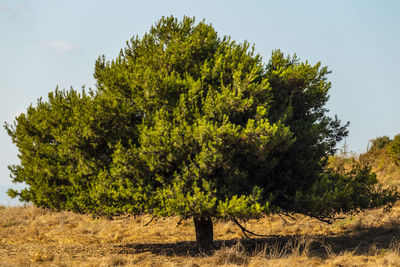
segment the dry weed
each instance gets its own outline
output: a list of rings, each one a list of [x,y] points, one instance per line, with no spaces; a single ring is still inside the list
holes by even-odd
[[[212,262],[216,264],[217,265],[225,265],[229,264],[238,265],[247,265],[249,261],[249,257],[246,255],[246,251],[241,243],[237,243],[235,246],[231,247],[224,247],[218,250],[212,258]]]
[[[296,214],[294,219],[286,218],[284,222],[279,216],[270,216],[257,220],[251,220],[244,223],[249,230],[262,234],[278,235],[278,238],[261,238],[254,241],[246,239],[236,225],[228,221],[215,221],[214,236],[220,248],[211,255],[200,255],[194,248],[194,226],[191,220],[185,221],[178,225],[179,218],[169,218],[154,220],[147,226],[143,226],[151,220],[150,216],[116,218],[112,220],[67,212],[54,212],[30,206],[20,207],[0,208],[0,266],[156,266],[180,266],[184,267],[213,266],[353,266],[361,265],[370,266],[400,266],[400,206],[395,206],[390,213],[382,213],[382,210],[375,210],[347,216],[331,225]]]

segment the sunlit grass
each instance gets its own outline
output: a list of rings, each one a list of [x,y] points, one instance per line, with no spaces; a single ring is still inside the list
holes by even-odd
[[[306,265],[349,266],[362,264],[368,266],[384,265],[391,266],[400,266],[400,207],[396,205],[390,213],[384,213],[380,209],[347,216],[331,225],[300,215],[295,216],[296,220],[286,218],[286,222],[277,215],[243,222],[247,228],[257,233],[278,236],[261,238],[254,240],[245,239],[239,228],[231,222],[223,221],[215,221],[214,226],[216,250],[207,255],[198,252],[195,248],[194,239],[194,227],[192,221],[185,221],[178,226],[179,219],[175,217],[155,220],[147,226],[143,226],[151,220],[151,216],[129,217],[112,220],[67,212],[53,212],[31,206],[0,208],[0,266],[184,266],[302,266]]]

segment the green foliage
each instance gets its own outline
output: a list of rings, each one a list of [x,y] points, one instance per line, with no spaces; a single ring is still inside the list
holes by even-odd
[[[6,125],[9,134],[19,150],[20,164],[9,167],[14,182],[24,182],[30,187],[17,194],[22,201],[30,201],[39,206],[55,209],[65,209],[83,212],[94,204],[88,194],[102,170],[108,168],[114,152],[114,146],[121,140],[125,140],[134,136],[134,130],[128,128],[132,120],[128,113],[118,113],[119,109],[124,108],[124,102],[96,97],[92,91],[88,94],[84,91],[80,94],[73,90],[63,91],[56,89],[54,93],[49,93],[47,103],[39,98],[36,107],[30,106],[25,114],[19,115],[13,125]],[[10,192],[10,196],[15,196],[17,192]],[[120,131],[126,127],[127,131]]]
[[[18,115],[14,126],[6,125],[9,134],[19,149],[20,165],[14,165],[9,167],[14,182],[24,182],[29,185],[29,189],[22,190],[19,195],[22,201],[30,201],[39,206],[50,207],[58,209],[64,209],[73,204],[67,201],[71,195],[84,193],[88,185],[80,177],[89,177],[91,166],[84,159],[91,148],[79,135],[86,136],[90,135],[83,123],[79,125],[81,115],[87,113],[86,108],[92,97],[84,93],[80,95],[73,91],[65,93],[56,89],[55,93],[49,93],[48,102],[43,102],[40,98],[36,107],[30,106],[25,114]]]
[[[355,212],[367,209],[371,209],[387,205],[388,209],[400,198],[395,188],[384,188],[379,184],[375,174],[371,173],[370,166],[363,166],[358,163],[355,163],[349,171],[338,171],[328,168],[319,181],[313,184],[311,190],[305,192],[298,191],[296,195],[296,205],[299,211],[304,214],[319,218],[326,218],[338,211],[345,212]]]
[[[391,176],[393,172],[397,172],[396,171],[400,165],[400,133],[392,139],[387,136],[382,136],[371,140],[371,146],[366,153],[360,155],[359,159],[365,164],[368,164],[374,167],[374,170],[378,172],[384,172]]]
[[[392,158],[396,165],[400,166],[400,134],[399,134],[394,137],[394,139],[389,143],[388,148],[388,153],[391,158]]]
[[[334,153],[336,144],[347,134],[347,126],[327,116],[326,104],[330,85],[326,77],[330,72],[319,63],[314,66],[295,57],[286,57],[279,51],[274,51],[268,64],[264,65],[261,58],[248,43],[238,44],[227,37],[219,38],[212,26],[202,22],[195,25],[194,19],[185,17],[181,22],[172,17],[162,19],[141,38],[137,37],[131,39],[115,60],[107,61],[104,56],[97,59],[94,76],[97,80],[97,90],[79,94],[75,90],[50,92],[48,101],[39,100],[35,107],[30,106],[25,114],[18,116],[13,126],[6,125],[9,134],[19,150],[20,164],[11,167],[13,182],[25,182],[29,189],[9,194],[43,207],[111,215],[123,213],[151,213],[162,216],[178,215],[184,218],[195,216],[251,218],[272,212],[300,212],[314,216],[326,217],[336,212],[390,205],[398,196],[392,191],[375,189],[376,182],[367,169],[344,175],[324,171],[328,157]]]
[[[307,190],[314,182],[319,180],[328,159],[336,150],[334,146],[348,134],[347,127],[349,123],[342,126],[337,117],[333,119],[327,116],[325,105],[329,97],[328,92],[331,86],[326,77],[330,73],[326,67],[322,67],[320,63],[311,66],[308,62],[300,62],[297,57],[286,57],[279,51],[274,51],[265,71],[272,91],[272,99],[269,110],[271,121],[279,121],[288,126],[296,139],[294,143],[280,160],[279,165],[272,173],[263,188],[273,191],[280,207],[286,210],[292,210],[294,198],[298,190]]]
[[[391,141],[391,139],[387,136],[382,136],[371,140],[372,145],[371,146],[369,150],[372,151],[376,151],[381,150],[387,146]]]

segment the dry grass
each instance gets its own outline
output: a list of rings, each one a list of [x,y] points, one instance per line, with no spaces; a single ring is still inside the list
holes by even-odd
[[[0,208],[0,266],[188,266],[313,266],[354,266],[358,265],[373,266],[400,266],[400,206],[396,206],[390,213],[384,213],[380,210],[369,211],[352,216],[348,216],[330,225],[296,214],[296,221],[288,218],[286,222],[276,216],[266,217],[257,221],[253,220],[243,223],[254,232],[277,236],[253,240],[244,239],[240,229],[230,222],[216,221],[214,225],[214,232],[217,249],[209,255],[201,254],[196,250],[194,242],[194,227],[192,221],[186,221],[177,227],[178,218],[166,218],[151,222],[148,226],[144,226],[151,218],[150,216],[132,217],[111,220],[66,212],[53,212],[31,206]]]

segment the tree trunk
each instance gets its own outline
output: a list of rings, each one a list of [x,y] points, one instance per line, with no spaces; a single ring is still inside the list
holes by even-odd
[[[198,248],[203,251],[206,251],[212,248],[213,244],[213,227],[212,220],[210,217],[206,216],[201,216],[203,217],[194,217],[194,222],[196,234],[196,243]]]

